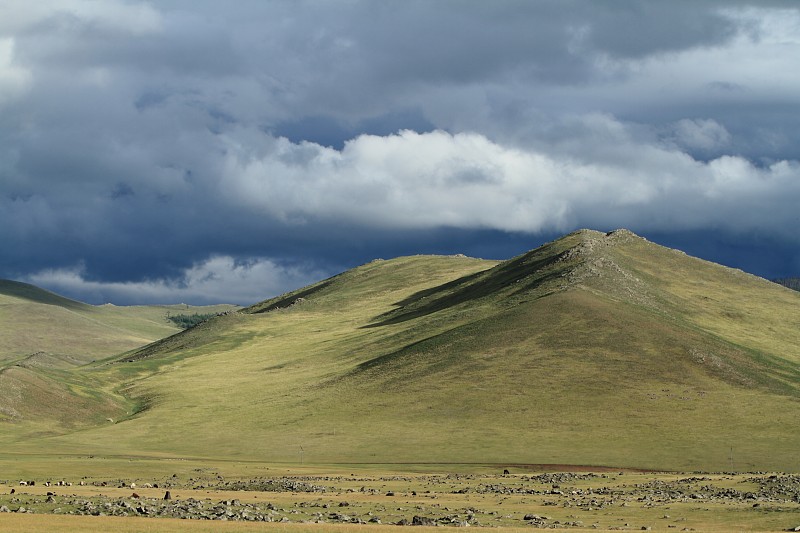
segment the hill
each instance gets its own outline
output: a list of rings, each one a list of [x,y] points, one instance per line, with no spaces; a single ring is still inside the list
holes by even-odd
[[[607,234],[583,229],[504,263],[461,257],[419,256],[372,262],[319,283],[218,318],[140,349],[68,372],[72,379],[89,381],[111,401],[97,426],[74,433],[68,417],[47,427],[58,434],[42,440],[51,449],[81,453],[234,458],[244,460],[331,463],[432,463],[577,464],[689,470],[798,470],[794,429],[800,413],[800,295],[763,279],[687,256],[622,230]],[[24,435],[41,430],[33,412],[0,442],[12,450]]]
[[[176,333],[181,328],[167,319],[170,314],[215,313],[235,309],[235,306],[227,305],[200,307],[182,305],[156,306],[118,306],[110,305],[94,306],[66,298],[51,292],[29,284],[10,280],[0,280],[0,318],[4,326],[0,332],[0,368],[12,362],[17,362],[35,354],[40,360],[42,354],[79,363],[106,357],[147,344],[157,339]]]
[[[69,299],[54,293],[27,283],[9,280],[4,280],[0,279],[0,303],[7,304],[16,301],[25,301],[43,304],[47,304],[75,310],[85,310],[89,308],[89,305]]]
[[[0,421],[31,420],[48,431],[54,420],[71,426],[104,420],[124,402],[124,398],[100,392],[82,372],[72,370],[97,359],[102,359],[143,345],[177,332],[181,329],[167,319],[171,313],[220,312],[236,308],[231,306],[188,307],[184,305],[119,307],[111,305],[94,306],[69,299],[29,284],[7,280],[0,281]]]

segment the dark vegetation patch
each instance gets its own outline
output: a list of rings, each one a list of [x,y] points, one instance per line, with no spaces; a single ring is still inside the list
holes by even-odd
[[[217,315],[216,313],[195,313],[190,315],[184,314],[172,315],[168,315],[167,319],[172,322],[177,326],[183,329],[188,329],[197,325]]]
[[[781,278],[772,280],[776,283],[791,289],[798,291],[800,291],[800,277],[789,277],[785,278]]]

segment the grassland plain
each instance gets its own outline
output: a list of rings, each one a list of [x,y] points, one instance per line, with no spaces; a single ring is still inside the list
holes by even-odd
[[[51,531],[55,529],[90,531],[345,531],[392,530],[396,524],[431,526],[490,526],[509,532],[535,528],[557,528],[601,530],[704,531],[785,531],[800,524],[800,478],[791,475],[650,473],[612,470],[573,472],[541,472],[517,468],[509,476],[488,472],[486,468],[453,464],[456,474],[408,465],[403,473],[374,465],[352,465],[347,469],[339,467],[236,463],[173,463],[174,469],[152,469],[157,462],[145,459],[136,478],[120,479],[115,460],[102,460],[105,475],[81,477],[82,486],[17,486],[13,495],[9,484],[0,482],[0,531]],[[162,499],[168,489],[172,499]]]

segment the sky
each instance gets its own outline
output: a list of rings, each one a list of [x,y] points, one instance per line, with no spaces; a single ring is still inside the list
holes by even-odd
[[[454,254],[505,260],[579,228],[628,229],[658,243],[768,278],[800,275],[800,4],[794,1],[470,0],[157,0],[0,0],[0,278],[26,281],[85,302],[122,304],[256,302],[376,259],[421,253]]]

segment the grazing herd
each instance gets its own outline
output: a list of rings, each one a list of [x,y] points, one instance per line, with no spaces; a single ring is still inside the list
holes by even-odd
[[[73,486],[73,483],[62,480],[56,482],[46,481],[42,484],[47,487],[55,486],[60,487],[69,487]],[[19,486],[24,487],[33,487],[37,485],[35,480],[19,480]],[[144,488],[158,488],[157,484],[145,483],[141,486]],[[172,500],[171,492],[168,489],[164,495],[163,500]],[[126,487],[132,489],[136,489],[137,485],[133,482],[128,485],[122,484],[121,487]],[[136,499],[140,498],[139,494],[133,491],[131,497]],[[85,481],[80,481],[78,485],[83,486],[86,485]],[[17,491],[13,488],[9,492],[13,495]],[[100,486],[107,486],[107,482],[101,482]],[[47,492],[48,496],[55,495],[55,493]]]

